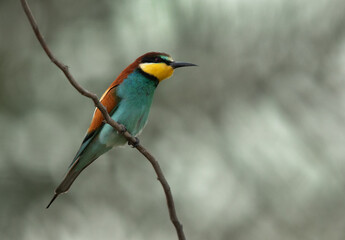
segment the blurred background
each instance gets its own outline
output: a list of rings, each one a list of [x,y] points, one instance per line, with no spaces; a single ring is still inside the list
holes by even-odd
[[[233,0],[137,0],[133,1],[89,0],[76,1],[58,0],[30,0],[29,3],[48,44],[56,57],[69,66],[72,73],[81,85],[100,96],[121,71],[137,57],[148,51],[163,51],[172,55],[174,59],[198,64],[199,68],[187,68],[176,71],[173,78],[161,83],[156,92],[148,123],[140,138],[142,143],[159,161],[173,192],[179,217],[188,240],[305,239],[345,240],[345,83],[345,2],[341,0],[257,0],[253,1]],[[25,16],[19,1],[1,0],[0,5],[0,196],[0,239],[52,240],[119,239],[141,240],[146,239],[178,239],[170,221],[163,191],[149,162],[135,150],[128,147],[113,150],[101,157],[81,174],[68,193],[59,197],[49,210],[45,209],[56,187],[62,179],[84,136],[94,109],[92,102],[74,90],[59,69],[51,63],[39,45]]]

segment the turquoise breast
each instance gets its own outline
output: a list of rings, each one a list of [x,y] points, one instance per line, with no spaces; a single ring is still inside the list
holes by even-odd
[[[124,125],[133,136],[137,136],[139,134],[146,124],[154,93],[158,83],[159,82],[148,77],[144,76],[140,70],[136,70],[129,75],[117,88],[116,94],[121,99],[115,111],[111,117],[119,123]],[[126,143],[126,139],[121,135],[120,135],[110,126],[107,123],[102,129],[99,137],[101,142],[109,146],[121,145]]]

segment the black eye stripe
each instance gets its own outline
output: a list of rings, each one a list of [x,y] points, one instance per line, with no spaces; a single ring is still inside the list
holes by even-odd
[[[142,59],[141,63],[166,63],[168,66],[171,62],[158,56],[152,56],[150,57],[146,57]]]

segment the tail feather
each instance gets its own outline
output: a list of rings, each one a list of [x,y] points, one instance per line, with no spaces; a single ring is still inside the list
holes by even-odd
[[[50,206],[60,194],[67,192],[75,180],[83,170],[84,169],[90,164],[94,161],[92,161],[84,167],[81,169],[76,169],[78,164],[76,164],[80,161],[78,160],[73,164],[63,180],[60,184],[55,190],[54,196],[53,197],[50,202],[46,208],[49,208]]]
[[[53,197],[50,202],[46,208],[49,208],[50,206],[60,194],[67,192],[73,183],[82,171],[98,158],[98,155],[87,161],[86,161],[85,157],[79,156],[70,167],[68,172],[61,183],[60,184],[55,190],[54,196]]]
[[[55,193],[53,197],[47,207],[48,209],[50,206],[60,194],[67,192],[75,180],[83,170],[87,167],[101,155],[111,149],[111,147],[101,144],[93,142],[91,149],[90,146],[90,139],[88,139],[87,142],[84,142],[81,147],[73,161],[68,171],[60,185],[56,188]]]

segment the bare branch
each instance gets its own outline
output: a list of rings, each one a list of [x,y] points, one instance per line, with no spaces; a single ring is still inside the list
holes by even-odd
[[[51,52],[39,30],[38,26],[26,1],[27,0],[21,0],[22,6],[37,38],[45,52],[51,61],[63,72],[70,83],[79,93],[93,100],[95,106],[101,111],[106,122],[110,125],[125,137],[131,145],[135,146],[136,149],[146,157],[153,167],[156,173],[157,177],[161,184],[165,193],[166,198],[170,217],[171,221],[175,227],[179,240],[185,240],[185,237],[182,226],[178,219],[175,208],[173,197],[168,183],[165,178],[160,166],[156,160],[141,144],[137,144],[137,139],[131,135],[128,131],[123,132],[121,126],[115,121],[110,117],[105,107],[101,103],[96,95],[82,87],[74,78],[69,71],[68,67],[54,57],[53,53]]]

